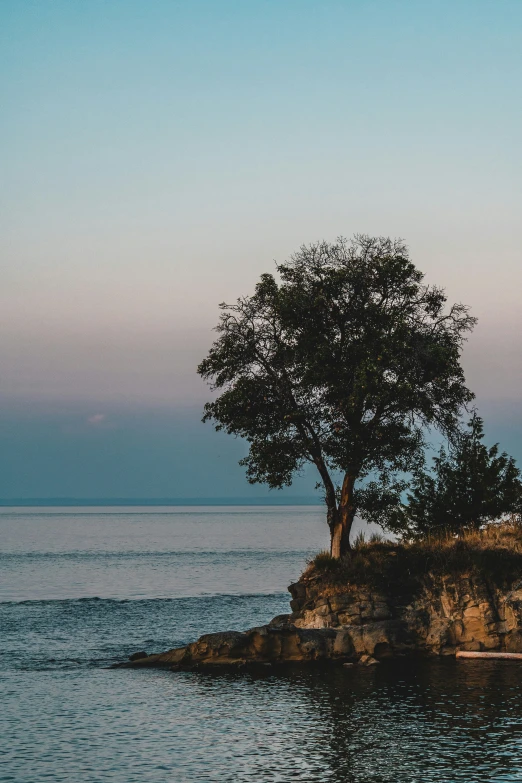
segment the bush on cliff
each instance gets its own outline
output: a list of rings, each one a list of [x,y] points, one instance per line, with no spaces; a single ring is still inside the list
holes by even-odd
[[[497,521],[522,511],[522,481],[515,460],[504,452],[500,453],[498,443],[489,448],[483,443],[484,433],[482,420],[474,410],[466,429],[455,433],[447,450],[443,447],[433,461],[433,470],[420,469],[414,473],[407,499],[404,504],[397,498],[382,510],[381,518],[376,520],[389,530],[409,539],[461,534],[465,531],[476,530],[493,521]]]
[[[335,560],[324,552],[316,556],[310,563],[303,577],[316,579],[320,584],[335,586],[351,584],[356,585],[365,585],[392,595],[407,597],[416,593],[434,577],[449,575],[453,577],[476,574],[489,579],[492,585],[505,589],[522,577],[522,519],[515,514],[510,520],[501,523],[488,525],[481,529],[466,530],[458,537],[452,534],[441,535],[408,541],[398,542],[380,540],[358,541],[351,556]]]

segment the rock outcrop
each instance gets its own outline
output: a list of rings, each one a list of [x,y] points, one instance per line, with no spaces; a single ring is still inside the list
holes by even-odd
[[[389,596],[366,587],[351,585],[328,585],[316,577],[307,578],[306,573],[299,582],[290,586],[292,614],[278,616],[267,625],[241,632],[233,631],[209,634],[184,647],[153,655],[140,654],[121,666],[133,668],[150,667],[166,667],[174,670],[225,666],[268,665],[287,662],[373,663],[382,659],[411,654],[444,656],[455,654],[457,650],[522,652],[522,581],[503,593],[484,578],[469,574],[458,577],[427,577],[424,587],[414,596]]]
[[[433,655],[453,655],[457,650],[522,652],[522,580],[505,592],[491,585],[485,577],[473,575],[431,577],[427,575],[423,588],[415,595],[392,597],[365,587],[349,586],[325,586],[319,581],[303,579],[289,588],[293,596],[291,621],[298,628],[335,630],[349,634],[357,655],[369,655],[378,659],[413,653]]]
[[[333,660],[340,662],[354,661],[358,658],[350,635],[341,630],[326,628],[317,629],[299,628],[289,623],[286,615],[265,626],[257,627],[244,632],[229,631],[204,635],[194,643],[156,655],[151,655],[120,665],[128,668],[145,667],[165,667],[175,669],[188,669],[206,666],[224,666],[267,665],[286,662]]]

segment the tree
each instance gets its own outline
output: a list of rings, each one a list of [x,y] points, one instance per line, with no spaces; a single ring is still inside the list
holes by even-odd
[[[499,453],[498,443],[489,448],[483,442],[483,420],[473,411],[467,430],[458,434],[447,450],[442,447],[434,461],[433,472],[419,471],[414,479],[407,503],[397,515],[395,528],[413,537],[423,537],[429,534],[458,533],[471,529],[477,529],[489,522],[499,519],[508,514],[518,515],[522,507],[522,484],[515,460],[504,452]]]
[[[403,242],[357,235],[351,242],[340,238],[334,245],[324,242],[302,247],[288,262],[278,265],[279,283],[272,274],[263,274],[252,296],[240,298],[234,305],[222,304],[217,339],[197,370],[221,394],[206,404],[203,421],[212,420],[217,429],[247,439],[250,453],[243,461],[250,483],[263,482],[276,489],[291,484],[293,475],[308,462],[316,466],[324,491],[333,557],[339,557],[350,549],[350,532],[355,514],[374,513],[380,502],[386,503],[396,472],[409,470],[417,463],[424,444],[424,427],[433,426],[447,434],[454,431],[461,409],[473,396],[466,386],[459,360],[462,343],[475,321],[461,303],[447,308],[443,289],[423,284],[423,274],[413,266]],[[359,482],[374,471],[380,479],[371,492],[358,488]],[[381,502],[375,487],[382,487]]]

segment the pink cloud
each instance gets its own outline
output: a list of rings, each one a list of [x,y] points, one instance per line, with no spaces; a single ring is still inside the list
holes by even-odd
[[[96,413],[87,418],[87,423],[94,425],[98,425],[104,423],[106,420],[106,414],[100,413]]]

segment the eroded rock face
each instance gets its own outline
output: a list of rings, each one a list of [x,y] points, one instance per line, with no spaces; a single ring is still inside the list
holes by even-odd
[[[446,577],[428,579],[429,585],[408,602],[363,588],[351,586],[325,589],[312,581],[303,580],[289,588],[293,596],[291,621],[299,628],[314,628],[343,629],[348,630],[357,653],[370,655],[378,658],[414,652],[441,655],[455,654],[456,650],[522,652],[522,581],[504,594],[490,586],[485,579],[469,576],[454,579]]]
[[[503,593],[489,585],[485,579],[469,576],[454,579],[447,577],[428,578],[424,589],[411,599],[387,596],[372,590],[351,585],[343,586],[322,585],[317,579],[304,577],[297,583],[290,586],[292,614],[278,616],[267,625],[240,632],[232,631],[205,635],[185,647],[131,661],[121,665],[127,667],[164,667],[179,669],[219,666],[263,665],[290,662],[374,663],[379,660],[406,654],[453,655],[457,650],[522,652],[522,580],[509,591]]]

